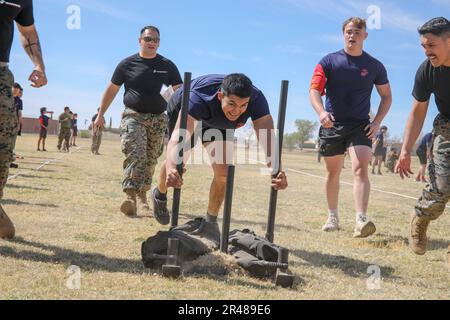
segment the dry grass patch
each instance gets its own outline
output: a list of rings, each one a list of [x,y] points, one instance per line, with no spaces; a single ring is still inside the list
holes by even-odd
[[[415,200],[375,191],[371,194],[369,214],[377,226],[377,233],[369,239],[357,240],[351,238],[354,225],[352,186],[341,184],[340,207],[342,231],[334,233],[323,233],[320,228],[326,219],[326,205],[323,180],[314,176],[325,177],[323,164],[317,164],[315,153],[285,153],[283,166],[300,172],[288,171],[289,189],[279,193],[275,235],[275,242],[290,249],[291,270],[299,277],[294,288],[290,290],[275,287],[271,282],[250,277],[235,266],[228,257],[217,253],[204,257],[190,266],[181,280],[164,279],[154,270],[147,270],[143,267],[140,255],[141,243],[159,230],[167,230],[150,217],[140,216],[134,220],[123,216],[118,209],[123,197],[121,189],[122,163],[123,159],[118,139],[105,139],[100,150],[101,156],[91,155],[89,139],[79,139],[80,149],[68,154],[56,152],[56,137],[48,137],[46,153],[35,151],[37,136],[25,135],[18,138],[17,152],[25,157],[10,174],[17,177],[8,182],[2,204],[16,225],[17,238],[9,242],[0,240],[0,299],[249,299],[449,299],[450,276],[445,264],[449,233],[448,209],[439,220],[432,223],[429,230],[430,242],[428,254],[421,257],[413,255],[407,247],[408,222]],[[260,165],[237,165],[231,229],[250,228],[260,235],[265,234],[269,196],[268,177],[260,175]],[[185,187],[182,192],[180,223],[205,214],[212,173],[208,166],[190,165],[185,178]],[[417,197],[423,185],[409,180],[402,183],[399,178],[390,174],[370,177],[374,187],[387,191]],[[67,271],[72,264],[81,268],[81,287],[77,291],[67,288],[66,283],[70,276]],[[369,290],[367,284],[369,277],[368,270],[374,264],[381,270],[382,283],[378,290]],[[351,183],[352,177],[348,159],[341,180]],[[34,170],[45,162],[50,162],[38,171]],[[414,169],[419,167],[414,158]]]

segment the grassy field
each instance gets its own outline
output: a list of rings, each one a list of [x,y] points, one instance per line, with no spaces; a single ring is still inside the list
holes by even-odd
[[[169,280],[158,275],[155,270],[146,270],[141,263],[140,250],[142,241],[163,228],[152,217],[142,216],[132,219],[124,217],[118,209],[122,199],[121,183],[122,159],[119,140],[115,139],[104,140],[100,150],[101,156],[93,156],[90,152],[90,140],[79,139],[79,148],[68,154],[56,152],[56,137],[48,137],[46,153],[36,151],[36,136],[26,135],[18,138],[17,153],[25,157],[18,161],[19,169],[12,169],[2,204],[16,225],[16,238],[12,241],[0,241],[0,299],[280,299],[284,300],[305,299],[450,299],[450,273],[445,263],[449,234],[450,216],[445,214],[429,228],[429,252],[420,258],[409,251],[407,241],[409,216],[415,203],[414,199],[418,196],[423,185],[410,179],[403,182],[395,175],[371,176],[372,187],[378,190],[371,193],[369,214],[377,226],[377,233],[370,238],[362,240],[353,239],[354,215],[351,185],[342,183],[340,199],[341,232],[325,233],[320,230],[326,218],[326,204],[322,177],[325,175],[323,165],[317,163],[315,153],[288,153],[283,156],[290,186],[287,190],[279,193],[275,242],[290,249],[290,268],[298,277],[294,289],[277,288],[269,281],[262,281],[248,276],[236,268],[226,276],[189,274],[179,280]],[[236,171],[232,223],[231,228],[251,228],[261,235],[265,234],[269,194],[268,177],[260,174],[260,165],[238,165]],[[211,173],[207,166],[191,165],[185,177],[185,187],[182,192],[180,223],[203,214],[206,210]],[[81,270],[81,285],[79,289],[69,289],[67,283],[72,277],[70,265],[78,266]],[[367,285],[371,278],[370,270],[373,265],[379,268],[382,280],[377,289]],[[347,158],[342,180],[352,183],[350,164]],[[227,259],[217,254],[216,260]],[[414,169],[419,167],[415,158]]]

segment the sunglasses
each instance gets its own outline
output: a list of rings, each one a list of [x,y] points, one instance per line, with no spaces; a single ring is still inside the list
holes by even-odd
[[[159,43],[160,39],[160,38],[157,37],[145,36],[141,38],[143,40],[148,43],[153,41],[155,43]]]

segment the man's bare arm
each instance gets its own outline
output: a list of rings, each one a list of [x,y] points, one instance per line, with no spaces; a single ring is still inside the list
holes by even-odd
[[[42,50],[38,34],[35,25],[25,27],[17,24],[18,29],[20,33],[21,42],[24,49],[37,69],[45,74],[45,67],[44,63]]]

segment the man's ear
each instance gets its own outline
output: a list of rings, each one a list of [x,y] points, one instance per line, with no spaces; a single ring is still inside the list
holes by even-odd
[[[222,101],[223,97],[223,93],[220,91],[218,91],[218,96],[217,96],[219,101]]]
[[[365,36],[364,39],[365,41],[368,37],[368,32],[365,32]]]

